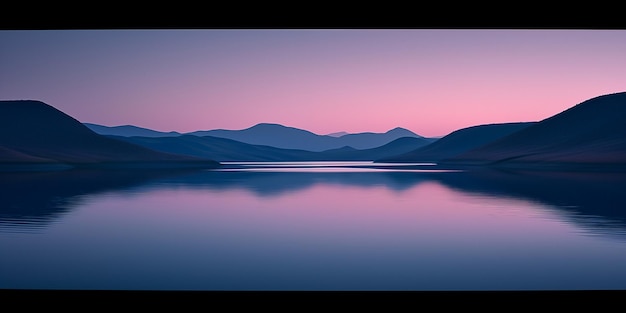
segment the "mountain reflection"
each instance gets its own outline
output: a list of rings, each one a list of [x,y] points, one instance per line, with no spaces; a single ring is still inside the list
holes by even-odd
[[[30,172],[22,173],[14,172],[0,173],[0,231],[32,231],[46,226],[50,223],[60,218],[79,205],[83,197],[109,191],[118,191],[142,185],[159,178],[186,173],[182,171],[152,171],[96,170],[72,170],[70,171],[48,172]]]
[[[613,173],[609,172],[596,173],[592,172],[554,172],[532,171],[478,170],[454,175],[438,175],[433,178],[450,188],[467,193],[479,194],[491,197],[503,197],[527,200],[545,204],[554,208],[562,217],[595,234],[616,235],[622,238],[626,238],[626,198],[624,194],[626,187],[626,173],[620,172]]]
[[[339,172],[318,173],[314,172],[190,171],[77,171],[42,173],[0,173],[1,200],[0,205],[0,231],[29,231],[46,226],[60,219],[73,209],[79,207],[85,196],[111,191],[126,192],[138,188],[161,189],[176,187],[222,191],[242,189],[261,197],[274,197],[307,189],[319,184],[361,187],[365,188],[380,186],[396,191],[407,190],[423,182],[437,182],[456,191],[489,197],[522,199],[542,203],[551,207],[566,221],[573,223],[594,234],[626,236],[626,199],[623,194],[626,189],[626,174],[610,173],[586,173],[510,172],[490,170],[459,172],[415,172],[403,171]]]
[[[383,186],[391,190],[400,191],[411,188],[415,185],[428,179],[427,175],[419,175],[409,172],[330,172],[326,173],[312,172],[265,171],[261,172],[243,171],[220,172],[216,171],[204,171],[183,176],[173,177],[167,180],[168,183],[183,185],[190,188],[206,188],[214,190],[244,189],[260,197],[272,197],[307,189],[318,184],[341,185],[368,188],[366,187]]]

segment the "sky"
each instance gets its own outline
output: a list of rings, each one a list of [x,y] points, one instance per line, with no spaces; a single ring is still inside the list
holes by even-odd
[[[144,29],[80,30],[0,30],[0,100],[30,99],[43,101],[80,121],[110,126],[131,125],[162,131],[186,132],[215,129],[244,129],[259,123],[275,123],[308,130],[321,135],[336,132],[385,132],[396,127],[403,127],[425,137],[443,136],[458,129],[483,124],[542,120],[593,97],[610,93],[626,91],[626,30],[560,29]]]

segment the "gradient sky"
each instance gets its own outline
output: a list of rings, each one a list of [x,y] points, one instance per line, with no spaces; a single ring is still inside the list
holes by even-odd
[[[41,100],[81,121],[111,126],[130,124],[162,131],[186,132],[213,129],[244,129],[261,122],[276,123],[309,130],[318,134],[337,132],[384,132],[396,127],[403,127],[423,136],[443,136],[457,129],[481,124],[541,120],[593,97],[608,93],[626,91],[626,30],[585,30],[355,29],[222,29],[177,29],[169,30],[0,30],[0,100],[29,99]]]

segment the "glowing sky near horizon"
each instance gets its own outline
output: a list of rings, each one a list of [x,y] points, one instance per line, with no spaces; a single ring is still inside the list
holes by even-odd
[[[41,100],[81,121],[111,126],[130,124],[162,131],[186,132],[213,129],[244,129],[259,123],[276,123],[308,130],[318,134],[337,132],[384,132],[396,127],[403,127],[423,136],[443,136],[457,129],[482,124],[541,120],[596,96],[626,90],[626,30],[591,30],[349,29],[280,29],[272,30],[250,29],[178,29],[174,30],[0,30],[0,100],[27,99]]]

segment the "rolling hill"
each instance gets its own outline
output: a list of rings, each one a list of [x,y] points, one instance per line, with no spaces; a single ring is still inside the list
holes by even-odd
[[[596,97],[582,102],[560,113],[545,119],[535,124],[483,146],[441,161],[447,164],[477,164],[481,165],[582,168],[598,166],[621,167],[626,166],[626,92],[621,92]]]
[[[113,139],[97,134],[72,117],[41,101],[27,100],[9,100],[0,102],[0,159],[3,167],[14,165],[53,164],[68,164],[72,166],[91,167],[105,166],[142,167],[215,167],[220,164],[212,160],[160,152],[126,142]]]

